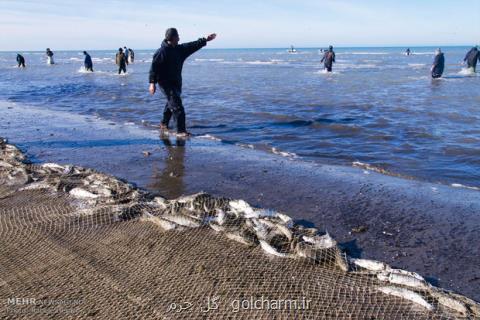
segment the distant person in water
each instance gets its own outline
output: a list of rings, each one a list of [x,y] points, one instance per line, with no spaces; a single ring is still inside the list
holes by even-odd
[[[206,45],[208,41],[214,40],[217,34],[211,34],[205,38],[201,38],[196,41],[179,44],[180,38],[176,28],[169,28],[166,32],[164,41],[159,49],[154,54],[149,74],[149,90],[152,95],[156,92],[156,85],[157,83],[167,100],[163,115],[163,119],[161,125],[161,130],[167,130],[172,114],[177,122],[177,136],[188,136],[189,134],[186,129],[186,123],[184,107],[181,99],[182,85],[182,70],[184,62],[188,57]]]
[[[407,56],[411,55],[411,51],[410,48],[407,48],[405,52],[405,53]]]
[[[125,45],[123,49],[124,51],[126,61],[126,65],[130,64],[129,63],[129,54],[130,54],[128,49]]]
[[[128,57],[129,63],[134,63],[134,51],[130,48],[128,48],[128,53],[129,51]]]
[[[93,71],[93,63],[90,55],[85,51],[83,51],[84,56],[85,54],[84,66],[86,71],[94,72]]]
[[[21,54],[17,54],[16,61],[17,61],[18,67],[22,67],[25,68],[25,59]]]
[[[435,52],[435,56],[434,61],[431,68],[431,75],[433,79],[440,78],[444,72],[445,62],[444,54],[442,53],[440,48],[438,48]]]
[[[121,74],[122,70],[125,74],[126,72],[126,58],[122,48],[120,48],[119,47],[118,52],[116,55],[116,63],[119,68],[118,73],[119,74]]]
[[[47,64],[52,65],[54,64],[53,55],[55,54],[49,49],[51,48],[47,48],[46,51],[47,60]]]
[[[466,62],[468,67],[473,69],[473,72],[476,72],[476,66],[478,61],[480,61],[480,51],[479,51],[477,46],[475,46],[467,53],[464,59],[464,62]]]
[[[327,72],[332,72],[332,68],[333,64],[335,61],[335,53],[333,50],[333,46],[329,46],[329,47],[328,51],[325,52],[323,57],[320,61],[324,63],[324,67]]]

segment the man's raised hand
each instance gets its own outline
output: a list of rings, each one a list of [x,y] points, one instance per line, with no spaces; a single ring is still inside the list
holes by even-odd
[[[216,34],[214,33],[209,35],[208,35],[206,39],[207,41],[211,41],[215,39],[216,38]]]

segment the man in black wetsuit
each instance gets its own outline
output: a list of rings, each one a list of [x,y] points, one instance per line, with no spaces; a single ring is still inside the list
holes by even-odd
[[[329,47],[328,51],[326,51],[321,61],[322,62],[324,63],[325,70],[327,70],[327,72],[332,72],[332,68],[333,64],[335,61],[335,54],[333,50],[333,46],[329,46]]]
[[[83,51],[84,56],[85,54],[84,66],[86,71],[90,71],[93,72],[93,63],[90,55],[85,51]]]
[[[17,54],[16,61],[17,61],[18,67],[22,67],[25,68],[25,59],[21,54]]]
[[[119,68],[118,73],[119,74],[121,74],[122,70],[125,74],[126,72],[126,58],[122,48],[120,48],[119,47],[118,52],[116,55],[116,63]]]
[[[473,68],[474,73],[476,70],[476,66],[478,61],[480,61],[480,52],[478,49],[478,47],[473,47],[466,55],[464,59],[464,62],[468,62],[467,63],[468,68]]]
[[[435,56],[434,61],[431,68],[431,75],[433,79],[440,78],[442,75],[444,70],[445,62],[444,54],[442,53],[440,48],[438,48],[435,53]]]
[[[168,129],[169,122],[173,114],[177,122],[177,136],[189,136],[186,130],[185,117],[185,113],[181,97],[182,85],[182,70],[184,61],[192,54],[205,46],[207,42],[215,39],[216,34],[211,34],[205,38],[201,38],[196,41],[179,44],[179,34],[175,28],[171,28],[166,31],[165,38],[160,48],[154,54],[149,74],[149,90],[152,95],[155,93],[157,82],[167,101],[163,115],[161,126],[162,131]]]

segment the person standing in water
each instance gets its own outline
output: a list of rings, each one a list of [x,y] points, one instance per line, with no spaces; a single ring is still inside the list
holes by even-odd
[[[476,73],[476,66],[478,61],[480,61],[480,51],[479,51],[477,46],[475,46],[467,53],[464,59],[464,62],[468,62],[467,63],[468,68],[472,68],[474,73],[475,71]]]
[[[332,68],[333,64],[335,61],[335,53],[333,50],[333,46],[330,45],[328,51],[325,52],[323,57],[320,61],[324,63],[324,67],[327,72],[332,72]]]
[[[444,54],[442,53],[440,48],[438,48],[435,52],[435,56],[434,61],[431,68],[431,75],[433,79],[439,78],[442,76],[444,69],[445,65],[445,61]]]
[[[49,49],[51,48],[47,48],[46,51],[47,60],[47,64],[52,65],[54,64],[53,55],[55,54]]]
[[[159,49],[154,54],[149,74],[149,92],[153,95],[156,91],[156,84],[158,84],[167,101],[163,115],[163,119],[160,126],[162,130],[168,130],[169,121],[173,115],[177,122],[177,136],[188,136],[189,134],[186,129],[186,123],[184,107],[181,99],[182,83],[182,70],[184,62],[188,57],[206,45],[210,41],[216,39],[216,34],[211,34],[205,38],[201,38],[196,41],[180,44],[179,43],[180,38],[178,32],[175,28],[169,28],[166,32],[164,41]]]
[[[128,48],[129,55],[128,56],[129,63],[134,63],[134,51],[130,48]]]
[[[118,52],[116,55],[116,63],[119,68],[118,73],[119,74],[121,74],[122,70],[125,74],[126,72],[126,58],[122,48],[120,48],[119,47]]]
[[[126,65],[130,64],[129,63],[129,56],[130,54],[128,49],[125,45],[123,49],[124,49],[124,50]]]
[[[25,68],[25,59],[21,54],[17,54],[16,59],[19,69],[20,67]]]
[[[410,48],[407,48],[405,52],[405,53],[408,57],[411,53],[411,52]]]
[[[93,72],[93,63],[90,55],[85,51],[83,51],[84,56],[85,54],[84,67],[86,71],[88,71]]]

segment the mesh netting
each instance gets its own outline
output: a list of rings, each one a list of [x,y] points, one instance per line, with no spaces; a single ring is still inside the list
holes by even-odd
[[[244,201],[213,197],[203,193],[171,200],[155,197],[115,178],[84,168],[51,164],[36,165],[26,164],[23,154],[3,140],[0,145],[0,315],[7,319],[73,319],[94,317],[104,319],[227,319],[231,318],[264,319],[468,319],[480,317],[479,305],[468,298],[430,286],[419,274],[396,269],[377,261],[350,258],[344,255],[330,235],[294,224],[288,216],[277,212],[253,208]]]

